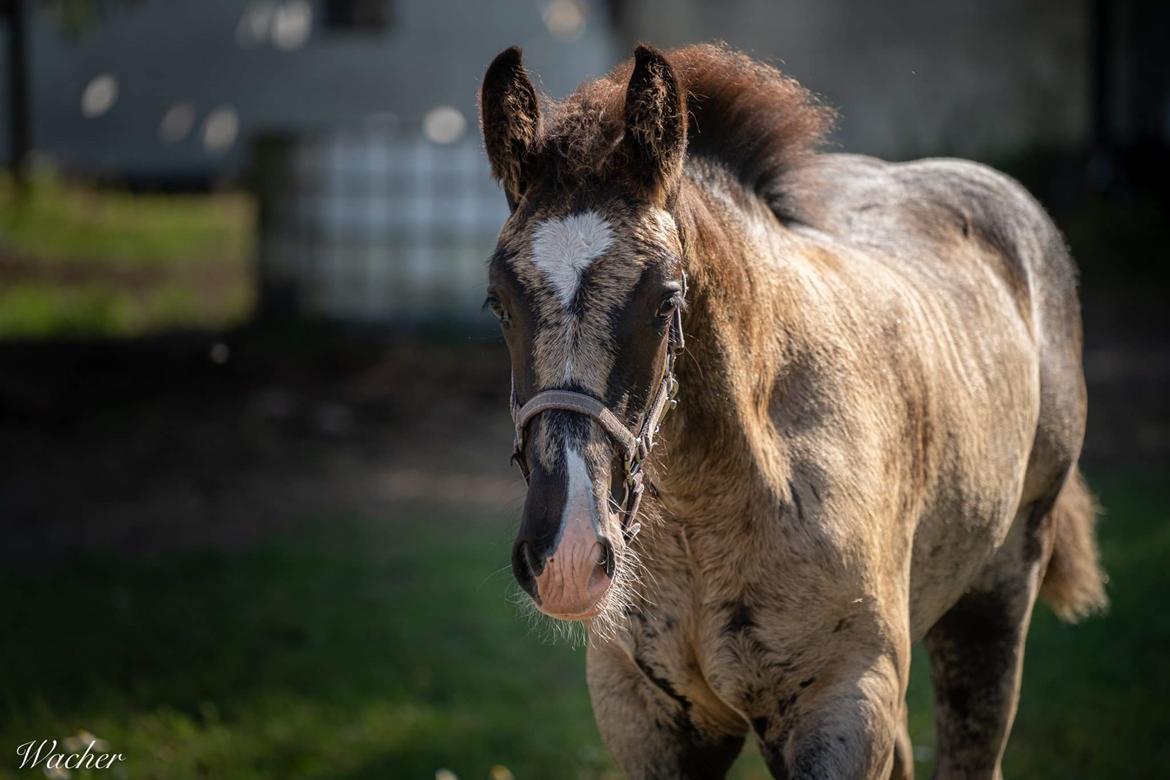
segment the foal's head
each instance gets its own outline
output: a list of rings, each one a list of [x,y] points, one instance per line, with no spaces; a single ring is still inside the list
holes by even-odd
[[[685,100],[669,61],[654,50],[639,48],[621,101],[580,93],[542,118],[540,100],[521,63],[519,49],[502,52],[489,67],[481,92],[481,119],[488,157],[512,209],[490,264],[487,305],[498,318],[511,358],[514,413],[545,390],[568,390],[598,402],[590,413],[562,403],[533,415],[522,428],[517,457],[528,476],[528,492],[512,557],[513,574],[541,611],[561,619],[590,619],[617,603],[631,564],[627,540],[639,521],[629,516],[630,459],[618,433],[597,418],[603,404],[635,436],[643,429],[656,401],[661,401],[680,327],[677,312],[684,302],[683,241],[672,212],[679,185],[686,144]]]

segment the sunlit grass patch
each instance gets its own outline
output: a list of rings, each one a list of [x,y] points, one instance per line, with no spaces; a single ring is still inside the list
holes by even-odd
[[[240,193],[192,194],[138,194],[65,182],[44,171],[36,175],[25,197],[19,197],[9,178],[0,178],[0,338],[71,336],[130,336],[170,329],[230,327],[245,318],[253,306],[252,251],[254,212],[251,199]]]
[[[249,251],[254,217],[250,198],[240,193],[195,194],[141,194],[68,182],[42,170],[33,179],[26,198],[20,199],[9,177],[0,175],[0,243],[7,251],[55,263],[99,264],[103,266],[151,266],[187,263],[220,256],[243,256]]]

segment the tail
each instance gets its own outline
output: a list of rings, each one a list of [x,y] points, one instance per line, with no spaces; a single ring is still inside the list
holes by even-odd
[[[1095,532],[1097,508],[1079,469],[1074,469],[1063,487],[1051,512],[1055,533],[1053,550],[1041,588],[1041,595],[1060,618],[1068,622],[1074,622],[1106,608],[1109,603],[1104,589],[1108,578],[1100,567]]]

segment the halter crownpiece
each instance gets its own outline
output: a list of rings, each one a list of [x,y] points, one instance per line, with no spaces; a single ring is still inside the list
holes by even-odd
[[[519,467],[527,483],[530,470],[523,454],[526,428],[530,421],[544,412],[552,410],[573,412],[591,418],[601,426],[623,454],[624,476],[624,494],[621,506],[625,516],[622,525],[627,541],[638,533],[640,526],[636,519],[645,487],[642,465],[652,449],[663,416],[677,405],[678,383],[674,375],[674,366],[677,355],[685,348],[680,304],[672,314],[664,372],[638,433],[626,426],[617,415],[600,400],[587,394],[565,389],[550,389],[537,393],[522,406],[517,405],[514,391],[511,398],[515,435],[512,459]],[[684,300],[687,292],[687,280],[684,272],[682,278],[682,293]]]

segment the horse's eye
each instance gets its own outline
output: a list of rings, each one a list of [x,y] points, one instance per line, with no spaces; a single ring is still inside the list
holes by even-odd
[[[664,319],[669,318],[680,304],[679,293],[674,293],[661,301],[655,315],[660,319]]]
[[[485,301],[484,308],[489,309],[500,322],[505,327],[510,324],[510,318],[506,309],[497,297],[493,296],[489,296]]]

